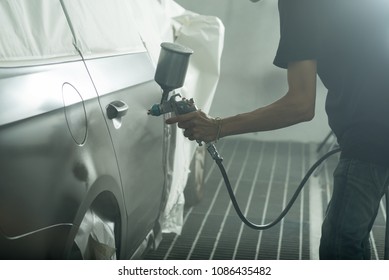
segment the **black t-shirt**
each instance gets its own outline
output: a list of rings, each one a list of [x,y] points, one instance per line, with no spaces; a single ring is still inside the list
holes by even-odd
[[[326,110],[330,126],[336,135],[342,150],[342,155],[349,158],[364,160],[383,165],[389,166],[389,1],[385,0],[279,0],[280,28],[281,36],[274,64],[285,69],[289,62],[312,59],[317,60],[317,69],[319,77],[328,90],[326,101]]]

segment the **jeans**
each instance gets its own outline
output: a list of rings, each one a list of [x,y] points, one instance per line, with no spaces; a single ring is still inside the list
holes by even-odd
[[[369,235],[378,211],[381,199],[385,193],[389,183],[389,168],[357,160],[341,158],[334,172],[334,184],[332,197],[327,209],[326,215],[322,227],[322,234],[319,251],[320,259],[370,259],[370,250]]]

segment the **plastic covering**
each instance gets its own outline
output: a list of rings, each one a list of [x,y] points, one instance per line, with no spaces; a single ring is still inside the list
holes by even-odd
[[[205,112],[209,111],[219,78],[220,64],[224,38],[224,26],[217,17],[200,15],[186,10],[172,0],[102,0],[98,1],[90,0],[77,1],[69,0],[0,0],[0,25],[2,29],[0,36],[0,67],[45,63],[50,59],[65,60],[80,59],[79,52],[86,58],[106,56],[145,51],[147,49],[154,64],[158,61],[161,41],[174,41],[191,48],[195,52],[191,57],[184,87],[177,91],[183,96],[194,99],[197,106]],[[190,162],[195,150],[196,144],[185,139],[181,133],[173,128],[165,128],[166,174],[165,182],[169,193],[165,208],[160,218],[162,231],[180,233],[183,225],[184,189],[188,178]],[[101,221],[92,215],[91,223],[101,224]],[[127,29],[119,28],[124,25]],[[105,222],[102,226],[109,226]]]
[[[137,26],[133,18],[128,14],[136,12],[133,1],[117,0],[105,0],[101,1],[89,0],[76,1],[72,0],[60,0],[63,4],[65,13],[69,20],[69,24],[75,38],[75,44],[82,54],[85,59],[96,57],[115,55],[145,51],[145,49],[137,31]]]
[[[99,216],[93,211],[89,210],[86,214],[81,224],[77,235],[75,241],[79,248],[83,259],[101,259],[99,260],[108,259],[116,259],[115,241],[114,232],[114,223],[108,220],[104,219]]]
[[[1,28],[0,37],[0,66],[6,66],[16,64],[26,65],[33,61],[36,64],[38,60],[59,59],[63,60],[70,59],[79,58],[77,51],[73,45],[73,38],[59,1],[45,0],[5,0],[0,2],[0,24]]]
[[[190,59],[184,87],[176,91],[188,98],[194,98],[197,106],[208,113],[213,100],[220,74],[220,63],[224,42],[224,27],[222,23],[217,17],[200,15],[187,10],[171,0],[134,0],[132,4],[132,9],[140,36],[155,65],[158,60],[161,42],[169,41],[178,43],[191,48],[194,52]],[[165,128],[165,147],[167,162],[165,184],[169,185],[166,206],[160,218],[161,227],[163,232],[174,232],[180,235],[183,225],[183,212],[185,202],[183,192],[190,172],[189,167],[197,144],[184,138],[181,132],[176,133],[175,129]]]
[[[204,16],[191,13],[187,13],[173,18],[175,22],[180,28],[176,29],[175,38],[175,42],[189,47],[195,52],[191,57],[184,86],[179,91],[183,97],[194,98],[197,107],[207,113],[209,112],[214,96],[220,73],[220,60],[222,52],[224,39],[224,28],[220,20],[215,17]],[[172,232],[181,233],[183,222],[183,210],[185,202],[183,192],[190,171],[189,167],[197,144],[186,139],[180,131],[176,133],[174,157],[170,157],[169,167],[172,174],[172,185],[165,210],[161,218],[161,225],[164,232]]]

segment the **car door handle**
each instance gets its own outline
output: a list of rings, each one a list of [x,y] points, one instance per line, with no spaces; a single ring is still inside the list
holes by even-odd
[[[125,102],[118,100],[116,101],[114,101],[109,104],[106,109],[107,115],[107,116],[109,119],[120,118],[124,116],[127,112],[128,110],[128,106]]]

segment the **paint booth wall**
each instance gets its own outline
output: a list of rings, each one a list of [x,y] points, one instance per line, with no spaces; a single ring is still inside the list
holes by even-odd
[[[221,65],[221,76],[210,112],[212,116],[224,117],[250,111],[273,102],[285,94],[287,90],[286,70],[280,69],[273,65],[273,61],[278,44],[279,36],[278,0],[264,0],[254,4],[248,0],[175,0],[179,4],[191,11],[205,15],[215,15],[221,19],[225,27],[225,41]],[[263,132],[243,135],[247,137],[261,140],[280,141],[321,142],[330,131],[324,108],[326,90],[318,77],[315,119],[310,122],[300,124],[287,128],[269,132]]]

